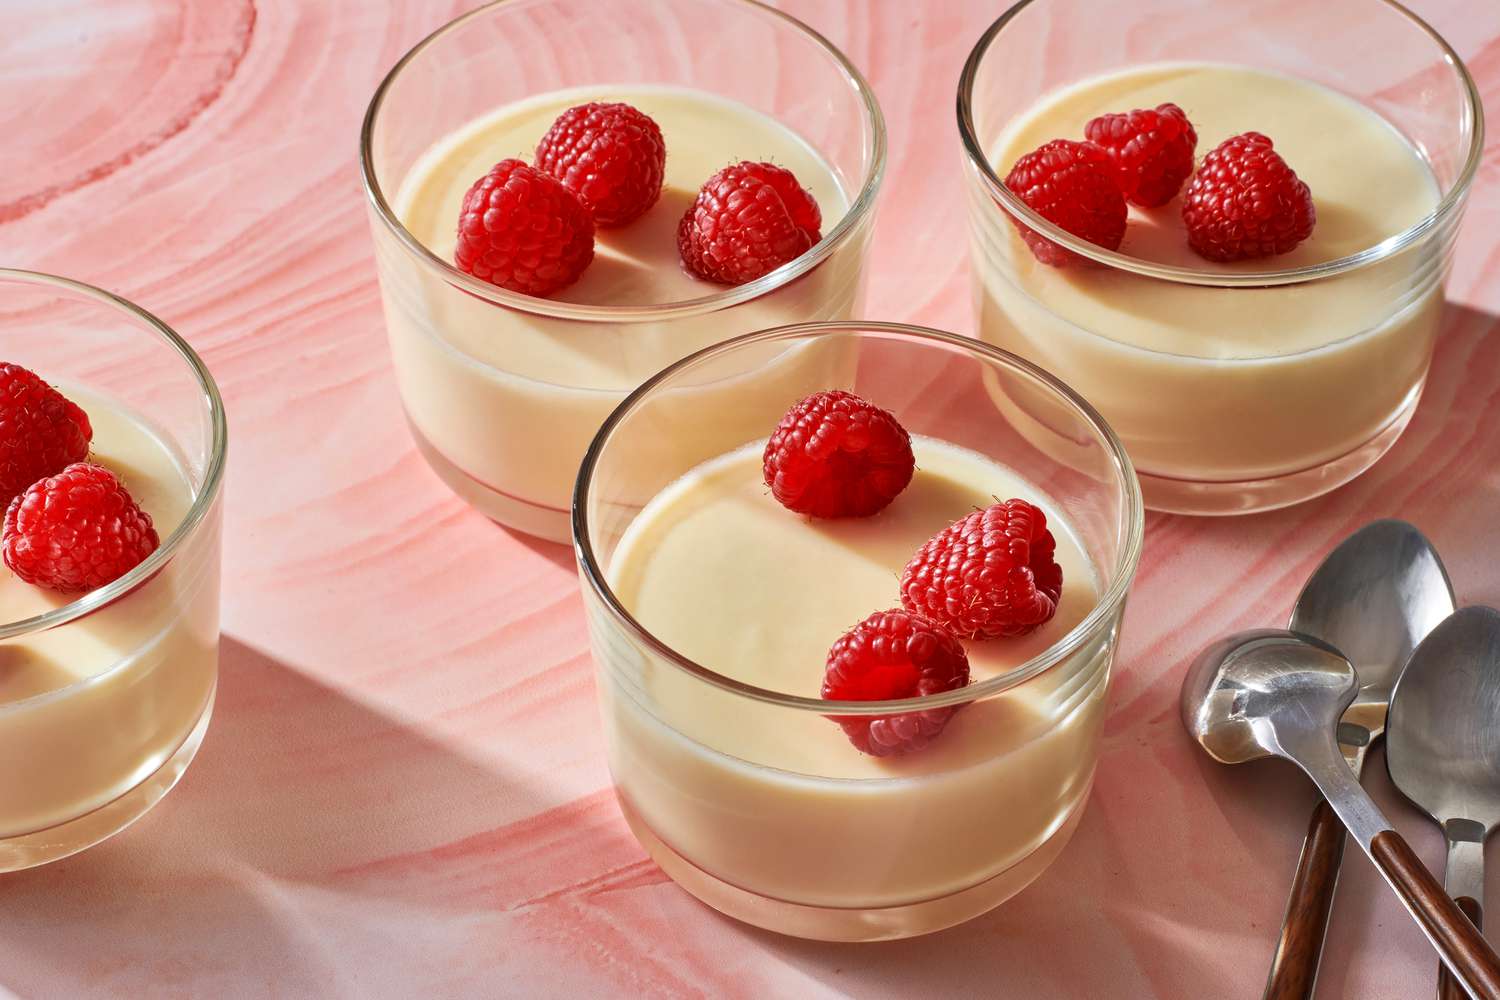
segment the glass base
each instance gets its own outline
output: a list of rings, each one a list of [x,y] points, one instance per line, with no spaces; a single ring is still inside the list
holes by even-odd
[[[178,782],[196,755],[210,722],[215,692],[211,693],[201,716],[183,743],[156,771],[125,794],[103,806],[78,818],[45,830],[0,840],[0,873],[24,870],[66,858],[98,844],[121,832],[150,811]]]
[[[935,932],[970,920],[1004,903],[1034,881],[1058,857],[1078,826],[1089,798],[1088,789],[1052,834],[1025,858],[983,882],[947,896],[897,906],[874,908],[835,908],[806,905],[761,895],[727,882],[698,867],[657,837],[617,789],[617,799],[629,827],[650,856],[676,883],[704,903],[733,918],[770,931],[806,939],[843,942],[861,942],[899,939]]]
[[[569,510],[540,505],[506,494],[475,478],[449,459],[419,431],[415,424],[408,418],[408,426],[420,453],[434,472],[454,493],[485,516],[507,528],[553,542],[571,545],[571,514]]]
[[[1409,423],[1420,401],[1421,385],[1381,431],[1354,450],[1321,465],[1280,476],[1236,482],[1206,482],[1155,476],[1143,470],[1137,471],[1145,503],[1149,509],[1169,513],[1205,516],[1224,516],[1264,512],[1294,505],[1318,497],[1350,482],[1374,465],[1394,444]]]

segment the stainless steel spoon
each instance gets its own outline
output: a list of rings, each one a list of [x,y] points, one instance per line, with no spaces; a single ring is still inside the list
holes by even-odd
[[[1347,538],[1327,556],[1302,590],[1291,617],[1290,630],[1320,639],[1342,652],[1355,668],[1360,690],[1340,722],[1336,735],[1346,761],[1358,779],[1369,748],[1383,733],[1392,690],[1415,645],[1455,610],[1455,602],[1449,578],[1433,546],[1415,526],[1400,520],[1382,520],[1371,523]],[[1320,802],[1313,812],[1287,904],[1281,932],[1263,996],[1265,1000],[1309,1000],[1313,995],[1345,843],[1344,828],[1326,802]]]
[[[1234,635],[1207,648],[1189,669],[1181,693],[1181,714],[1187,730],[1208,754],[1223,763],[1239,763],[1275,755],[1296,763],[1309,776],[1412,915],[1448,967],[1472,995],[1487,1000],[1500,1000],[1500,959],[1400,837],[1357,781],[1335,742],[1335,727],[1360,688],[1353,666],[1337,650],[1317,640],[1286,631],[1260,630]]]
[[[1398,789],[1443,827],[1448,846],[1445,887],[1476,927],[1482,927],[1484,842],[1500,823],[1500,610],[1467,606],[1439,625],[1418,647],[1404,671],[1391,702],[1386,749],[1389,774]],[[1457,1000],[1463,994],[1448,976],[1440,975],[1439,1000]]]

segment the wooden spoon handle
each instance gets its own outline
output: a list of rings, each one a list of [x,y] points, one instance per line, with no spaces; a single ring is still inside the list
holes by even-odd
[[[1500,1000],[1500,959],[1454,901],[1448,896],[1400,835],[1388,828],[1374,836],[1370,843],[1371,857],[1380,868],[1419,923],[1448,967],[1473,996],[1485,1000]]]
[[[1309,1000],[1313,996],[1320,961],[1346,841],[1346,829],[1327,800],[1320,799],[1311,816],[1305,841],[1294,877],[1280,936],[1263,996],[1264,1000]]]
[[[1438,994],[1439,1000],[1467,1000],[1467,992],[1448,970],[1446,966],[1440,964]],[[1478,901],[1468,896],[1458,896],[1455,901],[1459,908],[1477,929],[1482,929],[1482,908]]]

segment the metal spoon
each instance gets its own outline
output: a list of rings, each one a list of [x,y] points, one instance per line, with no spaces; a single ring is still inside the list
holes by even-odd
[[[1418,647],[1402,675],[1391,703],[1388,728],[1387,764],[1395,786],[1444,829],[1448,847],[1445,888],[1477,928],[1482,926],[1484,843],[1500,822],[1500,610],[1467,606],[1439,625]],[[1463,995],[1456,984],[1440,970],[1439,999],[1456,1000]]]
[[[1341,651],[1355,667],[1360,689],[1352,705],[1345,712],[1336,734],[1345,759],[1358,779],[1370,745],[1383,734],[1392,690],[1415,645],[1455,609],[1454,593],[1442,563],[1431,543],[1415,526],[1400,520],[1375,521],[1345,539],[1318,567],[1299,596],[1290,621],[1290,630],[1320,639]],[[1313,993],[1345,844],[1344,828],[1327,802],[1320,802],[1313,812],[1289,897],[1280,936],[1263,997],[1267,1000],[1309,1000]]]
[[[1285,631],[1260,630],[1238,634],[1209,647],[1189,669],[1181,693],[1182,718],[1188,731],[1206,752],[1222,763],[1239,763],[1274,755],[1294,762],[1308,775],[1396,893],[1450,969],[1470,993],[1485,1000],[1500,1000],[1500,958],[1437,883],[1402,837],[1391,826],[1355,778],[1335,743],[1335,726],[1360,689],[1353,667],[1338,651],[1320,641]]]

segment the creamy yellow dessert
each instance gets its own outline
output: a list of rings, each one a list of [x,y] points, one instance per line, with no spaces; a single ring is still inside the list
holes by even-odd
[[[101,808],[150,777],[185,743],[210,706],[217,672],[218,542],[214,531],[200,531],[155,575],[107,605],[64,625],[0,641],[0,762],[0,840],[49,829]],[[152,429],[113,402],[80,389],[65,386],[64,393],[87,411],[94,433],[89,460],[110,469],[122,479],[165,541],[182,522],[194,500],[192,485],[179,459]],[[18,623],[67,604],[85,595],[57,593],[25,582],[0,565],[0,621]]]
[[[1104,413],[1143,474],[1170,479],[1227,482],[1265,479],[1313,468],[1361,448],[1414,403],[1429,362],[1441,308],[1443,259],[1431,246],[1401,254],[1334,279],[1266,287],[1224,288],[1154,279],[1103,266],[1050,267],[1034,259],[1001,211],[975,214],[981,336],[1054,372]],[[1317,218],[1311,237],[1284,256],[1225,264],[1206,261],[1189,249],[1180,223],[1180,196],[1158,210],[1133,207],[1121,253],[1146,261],[1226,275],[1298,268],[1331,261],[1372,248],[1422,220],[1439,204],[1439,187],[1419,151],[1372,109],[1315,83],[1246,68],[1211,64],[1157,64],[1085,80],[1047,97],[1003,131],[990,158],[1001,177],[1019,157],[1055,137],[1083,138],[1085,122],[1100,114],[1177,103],[1198,131],[1198,159],[1233,134],[1260,131],[1311,190]]]
[[[878,908],[941,903],[959,893],[986,893],[983,903],[964,902],[963,917],[996,904],[1026,885],[1065,843],[1089,791],[1104,708],[1109,662],[1104,637],[1006,692],[962,707],[930,746],[903,756],[874,758],[856,750],[839,726],[816,711],[787,709],[722,689],[663,658],[622,646],[597,650],[612,769],[627,816],[658,860],[690,888],[701,883],[685,865],[746,893],[812,907]],[[997,497],[1025,497],[1046,511],[1065,580],[1055,618],[1026,638],[966,643],[975,683],[1004,674],[1046,651],[1083,621],[1098,602],[1097,573],[1051,499],[1007,468],[939,440],[915,438],[916,473],[910,485],[882,513],[866,518],[815,521],[781,508],[762,481],[760,441],[706,462],[652,498],[627,529],[606,569],[619,603],[657,640],[710,672],[760,688],[817,699],[829,647],[843,632],[875,611],[898,606],[902,567],[930,536]]]
[[[733,308],[684,305],[727,290],[686,274],[678,259],[676,225],[707,178],[738,160],[768,160],[791,170],[819,201],[826,236],[843,217],[851,201],[845,182],[803,139],[764,114],[708,93],[680,88],[633,86],[555,92],[500,108],[439,141],[412,166],[392,201],[392,210],[410,232],[438,258],[451,262],[460,205],[467,188],[497,161],[509,157],[530,159],[537,142],[562,110],[588,101],[624,101],[651,116],[663,130],[667,151],[664,186],[659,202],[633,224],[597,231],[596,257],[579,281],[529,309],[505,308],[456,290],[440,273],[422,268],[377,240],[388,331],[401,395],[412,427],[429,461],[452,487],[491,516],[526,531],[558,539],[567,537],[566,514],[577,469],[588,442],[623,395],[672,361],[737,334],[791,322],[850,318],[859,298],[864,239],[851,240],[803,277]],[[613,312],[587,320],[559,317],[557,305],[613,306]]]

